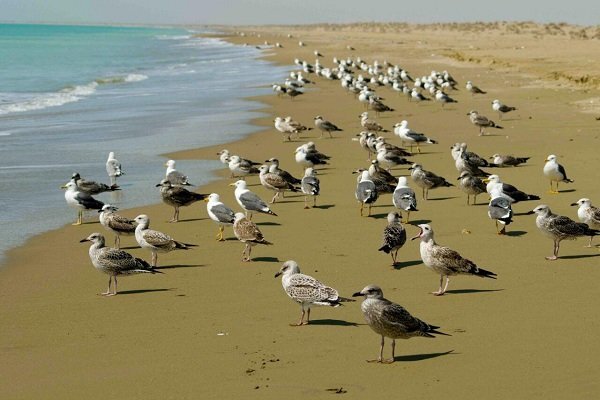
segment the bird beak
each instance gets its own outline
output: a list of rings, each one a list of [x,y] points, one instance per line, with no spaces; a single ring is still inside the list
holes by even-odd
[[[569,205],[574,206],[578,206],[578,203],[572,203]]]
[[[364,296],[364,294],[360,292],[357,292],[353,294],[352,297],[360,297]]]
[[[155,187],[163,186],[160,184],[161,183],[157,184],[156,183]]]
[[[275,278],[279,277],[282,273],[283,272],[279,271],[274,275],[274,279]]]
[[[203,199],[203,201],[207,203],[209,202],[209,200],[208,196]]]
[[[85,238],[79,241],[81,243],[89,241],[87,238]]]
[[[231,183],[227,186],[235,186],[235,183]]]
[[[488,183],[490,182],[489,178],[485,178],[481,180],[483,181],[481,182]]]
[[[60,186],[60,189],[67,189],[66,183],[65,185]]]
[[[420,238],[421,235],[423,231],[424,230],[420,229],[419,234],[416,236],[411,238],[411,241],[416,239]]]
[[[456,179],[458,180],[461,180],[462,178],[460,176]]]
[[[535,211],[532,210],[527,212],[526,211],[525,215],[530,215],[535,214]]]
[[[166,162],[164,165],[166,168],[168,166]]]

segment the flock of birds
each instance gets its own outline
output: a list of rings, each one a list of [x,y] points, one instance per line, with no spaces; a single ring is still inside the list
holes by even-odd
[[[458,90],[458,82],[445,70],[414,79],[401,67],[387,62],[370,64],[358,57],[333,58],[333,67],[321,66],[322,53],[315,51],[316,60],[314,64],[298,59],[294,62],[302,71],[292,71],[284,83],[272,85],[274,92],[292,99],[303,94],[304,85],[316,85],[319,79],[339,81],[344,90],[353,94],[366,109],[358,116],[362,130],[353,138],[368,155],[369,167],[356,169],[357,179],[355,194],[362,215],[371,215],[371,206],[386,193],[392,195],[392,203],[396,210],[387,214],[387,225],[383,231],[383,242],[379,250],[391,255],[393,264],[398,263],[398,252],[408,240],[404,224],[409,223],[410,212],[418,212],[417,195],[405,176],[395,177],[390,171],[400,166],[409,166],[411,183],[420,189],[425,202],[431,190],[455,185],[412,159],[419,156],[422,145],[437,145],[438,141],[409,127],[405,119],[390,128],[402,146],[391,144],[381,134],[389,131],[369,115],[393,111],[375,91],[387,88],[404,94],[410,102],[435,101],[444,106],[459,102],[446,92]],[[177,170],[173,159],[167,162],[165,176],[157,185],[163,202],[174,209],[171,222],[178,222],[181,208],[205,200],[208,216],[218,225],[217,240],[224,241],[224,227],[232,226],[234,235],[244,246],[241,261],[251,261],[251,249],[257,245],[270,245],[252,218],[255,213],[277,216],[270,206],[289,191],[303,194],[305,208],[315,207],[320,193],[319,167],[332,163],[332,157],[318,151],[313,141],[297,146],[293,159],[305,170],[301,179],[280,168],[279,159],[272,157],[260,163],[223,150],[216,154],[230,172],[235,199],[243,212],[236,212],[222,201],[219,193],[201,194],[186,189],[191,185],[186,175]],[[165,233],[150,229],[150,218],[141,214],[132,220],[117,214],[117,208],[91,197],[102,192],[120,190],[116,180],[124,174],[113,152],[105,163],[111,185],[84,180],[77,172],[64,187],[66,202],[78,210],[77,224],[81,224],[84,210],[98,210],[100,223],[115,236],[114,247],[107,247],[105,236],[94,232],[81,242],[91,242],[89,256],[94,267],[109,275],[108,290],[101,294],[109,296],[117,294],[117,276],[141,273],[159,273],[157,255],[179,249],[186,250],[195,245],[175,240]],[[497,153],[486,159],[469,150],[466,143],[454,143],[449,152],[459,175],[457,187],[467,195],[467,204],[477,204],[477,195],[489,195],[488,216],[495,222],[497,234],[504,234],[514,215],[511,205],[525,201],[540,200],[539,196],[520,190],[484,169],[520,166],[530,158]],[[365,297],[361,309],[368,324],[381,338],[380,352],[376,362],[394,362],[395,340],[447,334],[413,316],[401,306],[384,298],[382,289],[375,285],[368,285],[352,296]],[[436,243],[432,225],[419,224],[419,234],[410,240],[420,240],[420,253],[423,263],[440,277],[439,288],[432,293],[439,296],[446,294],[451,276],[469,275],[496,280],[497,274],[480,267],[454,250]],[[536,225],[542,233],[552,239],[554,246],[549,260],[557,260],[560,241],[589,235],[591,247],[593,236],[600,234],[600,209],[594,207],[587,197],[574,203],[580,222],[553,213],[547,205],[539,205],[528,213],[537,214]],[[281,277],[283,287],[288,296],[301,305],[301,316],[296,326],[309,324],[311,306],[336,306],[353,299],[341,297],[335,289],[302,272],[297,262],[289,259],[274,277]],[[274,118],[274,129],[282,134],[284,141],[299,140],[312,129],[320,131],[320,138],[329,138],[345,130],[318,114],[310,127],[287,116]],[[558,183],[573,183],[555,155],[548,155],[542,173],[550,181],[550,193],[558,194]],[[139,246],[151,251],[151,261],[147,262],[120,249],[120,236],[133,235]],[[503,129],[498,124],[473,109],[466,115],[482,136],[487,128]],[[269,203],[249,189],[245,178],[257,175],[262,187],[274,193]],[[491,108],[500,118],[517,109],[494,99]],[[468,80],[464,88],[473,96],[486,95],[484,91]],[[392,339],[392,359],[383,359],[384,339]],[[406,212],[406,220],[402,222],[402,212]]]

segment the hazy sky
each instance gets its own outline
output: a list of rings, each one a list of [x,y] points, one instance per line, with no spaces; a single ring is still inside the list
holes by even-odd
[[[6,22],[46,22],[101,23],[174,24],[296,24],[328,22],[388,21],[421,23],[428,22],[497,21],[501,20],[516,21],[533,20],[539,22],[565,22],[584,25],[600,25],[600,0],[494,0],[431,0],[427,1],[385,0],[366,1],[362,0],[196,0],[0,0],[0,20]]]

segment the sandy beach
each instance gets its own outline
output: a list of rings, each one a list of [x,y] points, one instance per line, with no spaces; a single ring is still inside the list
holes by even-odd
[[[588,238],[562,242],[558,261],[550,262],[543,258],[552,254],[552,241],[537,231],[534,215],[522,215],[539,204],[548,204],[554,212],[577,220],[576,208],[569,205],[585,196],[600,205],[600,189],[595,172],[600,164],[600,42],[594,29],[528,24],[482,24],[415,26],[384,24],[229,28],[224,40],[255,46],[279,42],[283,47],[265,49],[265,58],[295,70],[294,57],[314,62],[313,50],[321,51],[323,66],[332,66],[332,58],[360,57],[369,63],[386,60],[407,69],[413,77],[447,69],[459,83],[459,90],[449,92],[459,103],[442,108],[437,102],[414,103],[387,87],[376,90],[395,111],[370,116],[388,129],[402,120],[440,142],[409,158],[457,185],[458,174],[450,154],[450,145],[465,141],[471,150],[485,157],[500,152],[530,158],[524,166],[491,170],[505,181],[543,199],[512,205],[516,215],[505,236],[499,236],[487,214],[487,195],[479,196],[477,205],[466,205],[466,195],[456,187],[435,189],[425,202],[414,184],[419,203],[406,228],[409,238],[419,233],[416,223],[430,223],[438,243],[455,249],[481,267],[498,273],[497,281],[462,275],[452,279],[446,296],[433,296],[440,278],[421,263],[418,241],[408,241],[399,252],[400,263],[393,268],[390,257],[379,251],[387,213],[394,210],[390,194],[382,195],[372,209],[372,217],[360,217],[354,194],[356,179],[351,170],[368,167],[367,154],[353,138],[361,131],[359,115],[366,108],[338,82],[309,75],[317,83],[293,100],[273,95],[262,97],[264,116],[252,122],[265,129],[231,144],[169,154],[172,159],[215,159],[222,148],[259,162],[277,156],[282,168],[301,178],[302,169],[294,160],[294,149],[312,139],[320,151],[332,157],[330,165],[318,169],[322,192],[314,209],[305,210],[302,196],[293,193],[271,207],[280,216],[256,215],[253,219],[273,246],[255,246],[252,263],[241,263],[242,245],[227,226],[225,243],[214,240],[218,228],[208,217],[203,202],[182,209],[180,223],[168,224],[173,209],[163,204],[119,212],[130,218],[142,213],[151,216],[151,227],[198,248],[158,255],[162,274],[119,278],[120,294],[109,299],[98,295],[109,280],[92,267],[88,254],[89,243],[78,243],[92,232],[102,232],[111,244],[114,237],[95,221],[42,234],[9,252],[0,272],[1,332],[0,397],[8,399],[93,399],[111,397],[126,399],[234,399],[329,398],[426,397],[503,399],[510,398],[593,398],[600,388],[596,374],[600,364],[596,288],[600,276],[598,248],[585,248]],[[378,355],[380,338],[365,324],[358,301],[338,308],[314,308],[309,326],[289,327],[300,317],[300,307],[287,297],[275,272],[289,259],[297,260],[302,271],[338,289],[345,298],[369,284],[381,285],[386,297],[452,336],[397,341],[395,364],[381,365],[364,362]],[[273,117],[288,115],[310,127],[318,114],[344,129],[332,138],[319,139],[315,129],[288,143],[273,127]],[[551,195],[542,168],[548,154],[556,154],[575,183],[561,185],[559,194]],[[195,191],[220,194],[222,201],[238,212],[228,168],[221,169],[218,180]],[[505,127],[482,137],[465,114],[474,108]],[[519,109],[499,121],[490,104],[496,98]],[[121,246],[136,256],[149,260],[151,253],[138,247],[133,237],[124,237]],[[272,196],[254,176],[247,178],[250,188],[266,200]],[[463,87],[468,79],[488,92],[474,97]],[[386,132],[387,141],[400,145],[398,137]],[[405,167],[391,171],[397,176],[410,174]]]

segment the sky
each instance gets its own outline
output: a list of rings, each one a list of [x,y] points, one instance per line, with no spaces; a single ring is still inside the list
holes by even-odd
[[[562,22],[583,25],[600,25],[600,0],[594,0],[429,0],[425,1],[387,0],[366,1],[362,0],[182,0],[0,0],[0,21],[21,23],[36,22],[87,24],[100,23],[165,24],[223,24],[228,25],[337,23],[373,21],[378,22],[404,22],[415,23],[493,21],[511,21]]]

